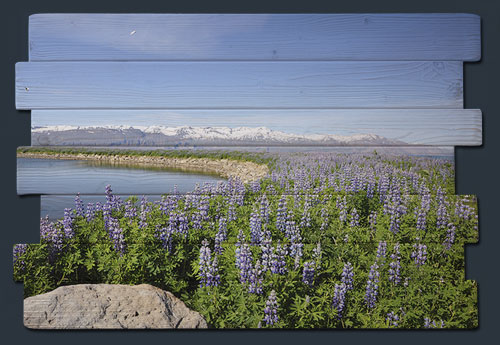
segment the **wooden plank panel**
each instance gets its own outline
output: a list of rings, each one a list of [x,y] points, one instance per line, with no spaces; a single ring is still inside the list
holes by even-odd
[[[294,210],[296,224],[300,224],[300,219],[306,200],[310,202],[310,226],[302,225],[302,237],[305,243],[316,243],[321,238],[324,245],[333,239],[342,239],[348,234],[352,242],[365,243],[383,241],[413,243],[417,237],[424,242],[442,244],[446,239],[448,223],[452,223],[456,228],[453,243],[478,243],[477,200],[475,195],[443,195],[445,203],[440,204],[439,197],[435,195],[430,197],[429,211],[421,212],[421,202],[428,196],[402,195],[406,209],[401,215],[401,232],[392,233],[389,229],[392,215],[384,210],[384,202],[377,197],[366,204],[364,209],[357,208],[360,224],[356,227],[350,227],[351,214],[348,212],[345,219],[341,219],[341,210],[337,204],[337,198],[343,199],[345,194],[288,195],[267,193],[268,210],[271,215],[278,213],[282,200],[289,210]],[[142,199],[151,203],[151,209],[158,209],[160,202],[170,205],[178,213],[189,215],[197,211],[197,204],[190,206],[191,195],[179,195],[167,197],[156,194],[150,195],[135,195],[132,206],[137,210],[131,214],[140,214]],[[43,195],[40,199],[40,218],[47,218],[53,222],[64,217],[65,209],[76,209],[75,195]],[[238,219],[234,224],[236,229],[234,236],[229,242],[237,241],[236,235],[240,227],[246,233],[250,227],[251,211],[260,208],[260,197],[247,195],[243,204],[239,206]],[[91,213],[97,203],[106,205],[106,195],[102,193],[97,195],[81,195],[78,200],[82,203],[78,207],[82,214]],[[204,194],[213,200],[210,207],[216,209],[227,210],[230,198],[222,199],[216,194]],[[321,236],[311,235],[309,231],[316,232],[322,225],[324,218],[320,216],[323,209],[327,209],[328,227]],[[444,227],[439,225],[435,215],[439,207],[444,207],[447,213],[447,223]],[[168,214],[157,212],[155,223],[168,224]],[[346,196],[347,209],[351,210],[359,196],[355,197]],[[271,217],[267,229],[277,235],[275,217]],[[370,226],[368,217],[372,212],[377,214],[377,227]],[[213,212],[208,222],[218,222],[217,214]],[[425,223],[425,230],[416,226],[418,218]],[[124,203],[131,195],[115,195]],[[180,201],[180,206],[177,210],[175,206]]]
[[[142,146],[194,145],[277,146],[306,145],[324,146],[355,145],[424,145],[451,146],[482,145],[482,118],[480,110],[458,109],[299,109],[167,110],[115,110],[33,110],[32,115],[32,145],[93,146]]]
[[[265,178],[274,172],[274,179],[283,180],[276,188],[289,194],[312,193],[317,190],[301,179],[301,172],[308,171],[313,181],[318,178],[323,187],[338,191],[352,192],[348,187],[354,177],[356,186],[367,186],[370,179],[387,174],[401,177],[405,194],[420,193],[420,182],[426,182],[431,193],[436,194],[439,186],[446,193],[453,193],[454,163],[454,147],[272,147],[252,148],[230,147],[204,147],[155,150],[148,149],[136,150],[113,148],[97,148],[31,147],[19,149],[17,165],[17,194],[101,194],[109,183],[117,194],[161,194],[174,192],[176,186],[179,193],[193,192],[197,183],[201,185],[208,181],[214,188],[224,177],[235,176],[247,183],[252,183],[260,178]],[[275,163],[266,167],[270,159]],[[323,167],[317,172],[317,166]]]
[[[16,64],[16,108],[21,109],[35,109],[157,108],[328,108],[463,108],[463,74],[461,62],[337,62],[118,62],[34,62]]]
[[[472,14],[181,14],[38,14],[30,17],[29,31],[30,39],[30,61],[99,60],[322,60],[441,60],[476,61],[480,59],[480,17]]]

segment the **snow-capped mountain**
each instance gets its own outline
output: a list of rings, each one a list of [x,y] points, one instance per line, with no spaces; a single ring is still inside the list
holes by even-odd
[[[109,126],[93,127],[71,126],[47,126],[43,127],[32,127],[32,145],[108,145],[143,146],[195,145],[400,145],[405,143],[397,140],[392,140],[373,134],[357,134],[349,136],[330,134],[295,134],[274,130],[264,127],[197,127],[185,126],[177,127],[155,126]]]

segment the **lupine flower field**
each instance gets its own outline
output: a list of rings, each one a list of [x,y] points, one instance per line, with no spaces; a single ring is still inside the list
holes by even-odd
[[[477,202],[473,196],[454,196],[454,167],[452,161],[439,158],[374,153],[367,154],[309,153],[262,153],[272,172],[265,178],[245,185],[235,178],[219,184],[200,184],[193,192],[183,195],[174,192],[164,195],[160,202],[150,202],[146,197],[134,196],[124,199],[113,194],[112,186],[106,186],[106,202],[84,205],[78,194],[73,207],[66,209],[62,220],[41,219],[39,244],[14,246],[14,278],[24,283],[26,297],[50,291],[61,285],[84,283],[150,284],[172,292],[193,309],[203,314],[210,326],[218,328],[477,328],[477,285],[465,278],[464,244],[477,242],[478,236]]]

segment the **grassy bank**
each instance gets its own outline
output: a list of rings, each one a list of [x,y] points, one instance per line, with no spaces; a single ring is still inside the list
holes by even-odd
[[[256,152],[247,152],[223,150],[211,150],[189,149],[167,150],[163,149],[147,150],[120,149],[106,148],[63,147],[18,147],[17,153],[60,154],[95,154],[105,156],[144,156],[155,157],[178,158],[205,158],[217,160],[224,159],[239,161],[246,161],[258,164],[271,164],[274,160],[270,157],[266,157],[264,154]]]

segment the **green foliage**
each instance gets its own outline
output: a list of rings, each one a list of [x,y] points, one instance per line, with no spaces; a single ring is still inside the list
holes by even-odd
[[[183,214],[189,221],[189,232],[185,235],[179,232],[172,234],[170,246],[161,241],[158,230],[169,227],[171,214],[162,210],[158,204],[148,203],[144,227],[138,216],[128,219],[123,205],[113,210],[112,217],[118,219],[125,245],[124,253],[116,250],[104,223],[102,210],[90,221],[74,212],[73,227],[75,235],[64,240],[62,249],[54,255],[50,242],[43,239],[40,244],[30,245],[14,264],[14,279],[24,282],[26,297],[50,291],[61,285],[85,283],[140,284],[146,283],[170,291],[183,300],[189,307],[202,313],[211,327],[224,328],[249,328],[266,327],[291,328],[385,328],[394,326],[387,319],[388,312],[399,316],[398,328],[423,328],[426,318],[452,328],[477,328],[477,285],[464,277],[464,244],[477,242],[477,211],[475,198],[446,195],[445,210],[456,229],[454,242],[447,248],[447,228],[438,226],[438,196],[432,196],[426,219],[427,230],[418,230],[416,214],[423,200],[417,190],[423,183],[431,191],[441,190],[442,194],[453,193],[453,166],[448,162],[420,161],[416,159],[390,159],[376,152],[361,164],[377,164],[381,162],[399,171],[416,173],[420,179],[416,184],[408,183],[403,196],[406,212],[400,216],[399,232],[390,231],[391,217],[377,188],[370,196],[365,190],[354,193],[339,192],[339,178],[334,174],[327,175],[326,180],[320,181],[320,164],[307,166],[305,173],[308,189],[304,191],[295,178],[282,183],[269,177],[260,180],[257,185],[247,185],[242,204],[235,205],[235,218],[227,223],[227,239],[222,244],[222,251],[218,257],[219,286],[201,287],[199,262],[201,243],[206,238],[214,256],[219,217],[228,215],[231,196],[218,194],[206,195],[209,201],[208,214],[202,219],[200,228],[195,227],[194,220],[199,209],[191,204],[186,196],[178,197],[174,212]],[[263,294],[250,293],[248,283],[241,283],[235,257],[240,230],[247,242],[251,239],[250,214],[260,209],[264,193],[269,206],[269,219],[265,228],[270,233],[274,247],[278,242],[287,246],[292,241],[277,226],[279,204],[283,197],[292,221],[299,225],[307,209],[309,223],[300,227],[304,255],[297,260],[286,255],[286,274],[263,273]],[[192,156],[248,160],[269,164],[277,174],[294,173],[295,166],[288,162],[277,162],[274,158],[255,154],[187,151],[144,151],[110,150],[103,151],[91,150],[99,154]],[[333,303],[335,288],[341,281],[343,268],[347,261],[353,265],[353,289],[346,294],[346,306],[340,319]],[[371,266],[377,261],[380,273],[376,306],[370,309],[365,302],[366,287]],[[279,322],[269,327],[263,321],[267,298],[272,290],[276,291]],[[389,280],[389,271],[395,242],[400,244],[401,281],[397,284]],[[413,258],[414,244],[427,244],[427,260],[419,267]],[[303,263],[315,261],[314,280],[311,287],[303,282]],[[19,148],[19,152],[40,152],[81,153],[82,149]],[[460,203],[466,204],[472,214],[466,217],[458,215],[455,210]],[[377,246],[381,240],[387,243],[387,255],[377,259]],[[250,246],[254,261],[262,256],[262,246],[254,244]],[[342,219],[338,200],[346,200],[346,219]],[[359,216],[359,225],[350,225],[354,208]],[[377,223],[373,227],[368,219],[372,213],[377,213]],[[321,260],[315,257],[314,250],[321,243]],[[140,211],[137,197],[129,197],[129,201]]]

